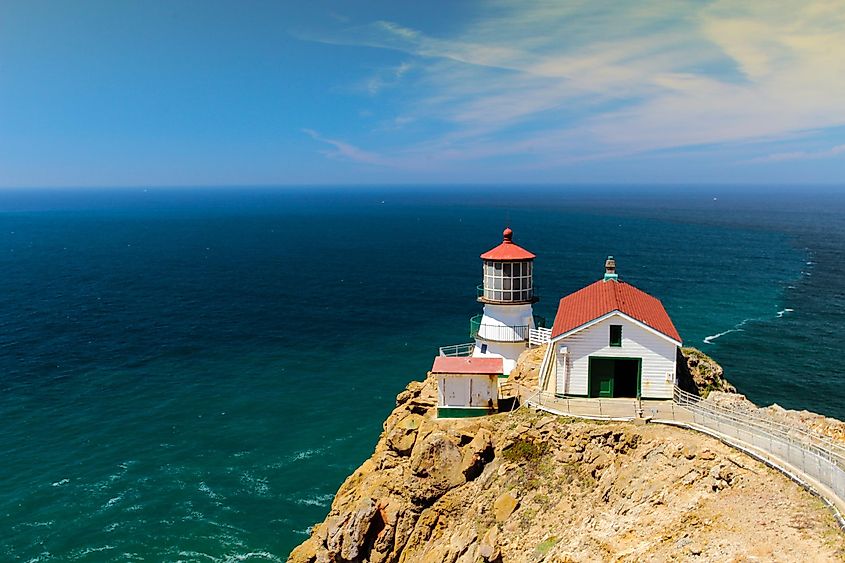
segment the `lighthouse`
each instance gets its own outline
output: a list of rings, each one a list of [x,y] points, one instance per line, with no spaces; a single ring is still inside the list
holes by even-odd
[[[470,322],[470,335],[475,341],[472,357],[499,357],[503,359],[503,372],[506,376],[513,369],[520,354],[528,347],[530,330],[545,324],[542,318],[533,315],[533,304],[538,301],[533,284],[533,263],[535,255],[514,243],[512,229],[506,228],[503,233],[503,242],[480,256],[483,262],[483,283],[477,287],[477,300],[484,305],[482,314],[474,316]]]

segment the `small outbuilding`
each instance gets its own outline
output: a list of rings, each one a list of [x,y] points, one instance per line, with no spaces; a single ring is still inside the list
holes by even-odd
[[[619,397],[658,399],[672,399],[676,379],[676,364],[681,338],[660,300],[618,279],[613,258],[608,257],[605,278],[561,299],[552,329],[549,345],[540,373],[540,389],[561,396],[614,398]]]
[[[498,379],[503,373],[503,359],[487,357],[458,357],[436,356],[431,372],[437,380],[438,395],[437,414],[438,418],[458,418],[480,416],[495,413],[498,409]]]

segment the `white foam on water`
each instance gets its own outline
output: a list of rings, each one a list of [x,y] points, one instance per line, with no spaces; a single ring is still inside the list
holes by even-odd
[[[782,318],[785,314],[789,313],[794,312],[794,309],[790,308],[786,308],[782,310],[781,310],[776,313],[777,318]]]
[[[123,499],[123,493],[122,493],[117,496],[110,499],[107,502],[103,507],[104,508],[109,508]]]
[[[51,483],[53,487],[57,487],[68,483],[71,481],[67,478],[64,478],[59,481]]]
[[[706,337],[702,340],[706,344],[711,344],[715,340],[725,335],[736,332],[744,332],[745,330],[743,327],[749,322],[756,319],[746,318],[731,329],[712,335]]]
[[[316,455],[323,450],[319,449],[308,449],[300,451],[294,454],[291,458],[292,461],[297,461],[310,458]]]
[[[315,495],[304,497],[298,498],[294,500],[295,503],[301,505],[317,506],[326,507],[330,505],[334,495],[330,494],[324,494],[320,495]]]
[[[259,496],[268,496],[270,491],[268,480],[262,477],[254,477],[251,473],[247,472],[241,475],[240,479],[241,483],[253,493]]]
[[[737,329],[735,328],[712,335],[706,337],[702,340],[706,344],[711,344],[715,340],[725,335],[735,332],[741,332],[745,330],[741,329]]]
[[[181,563],[194,562],[201,558],[206,559],[212,561],[217,561],[218,559],[208,554],[203,553],[195,551],[180,551],[178,554],[179,557],[185,557],[189,559],[177,559],[175,563]]]
[[[241,554],[236,554],[228,555],[223,561],[227,563],[232,563],[254,559],[258,558],[263,560],[270,561],[282,562],[283,560],[271,553],[264,551],[257,551]]]
[[[76,554],[75,553],[75,558],[81,558],[93,553],[108,551],[116,549],[115,546],[107,545],[97,547],[91,547],[85,548],[81,550]]]
[[[30,528],[49,527],[56,523],[52,520],[49,521],[41,522],[38,521],[34,522],[25,522],[17,525],[12,529],[23,528]]]
[[[214,500],[218,500],[222,498],[222,496],[216,493],[204,482],[200,482],[198,489],[199,491],[204,493],[210,498]]]

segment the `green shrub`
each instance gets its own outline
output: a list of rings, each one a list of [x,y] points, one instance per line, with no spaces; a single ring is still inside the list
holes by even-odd
[[[544,442],[540,443],[536,443],[525,440],[517,440],[511,446],[504,450],[502,454],[504,459],[511,462],[519,462],[536,460],[542,456],[548,449],[548,444]]]

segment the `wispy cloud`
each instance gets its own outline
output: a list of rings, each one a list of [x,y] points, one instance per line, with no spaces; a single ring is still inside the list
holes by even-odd
[[[313,139],[322,143],[329,145],[333,148],[322,152],[327,156],[333,158],[340,158],[366,164],[378,165],[383,166],[387,164],[384,158],[374,153],[363,150],[349,143],[334,139],[324,137],[317,132],[311,129],[303,129],[302,131]]]
[[[502,2],[491,2],[483,14],[449,36],[438,36],[385,20],[347,29],[319,39],[326,42],[367,46],[401,52],[410,62],[379,76],[369,90],[374,96],[403,76],[413,64],[415,79],[390,92],[401,97],[402,121],[433,124],[414,137],[371,139],[373,154],[336,140],[320,139],[336,147],[335,156],[396,166],[425,155],[429,162],[451,162],[509,156],[532,164],[547,165],[683,148],[710,147],[714,145],[767,143],[845,124],[845,3],[841,0],[748,0],[607,2]],[[770,155],[767,159],[825,158],[798,152]]]
[[[775,153],[768,155],[751,159],[747,162],[754,163],[781,162],[785,161],[802,160],[811,160],[831,158],[845,155],[845,144],[841,144],[824,150],[816,151],[796,151]]]
[[[398,86],[405,75],[414,67],[409,62],[403,62],[400,65],[379,71],[368,78],[363,83],[363,89],[371,95],[376,95],[386,88]]]

